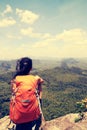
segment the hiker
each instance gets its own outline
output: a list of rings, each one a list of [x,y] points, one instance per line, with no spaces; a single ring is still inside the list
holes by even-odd
[[[30,74],[30,72],[32,69],[32,59],[31,59],[27,57],[24,57],[17,61],[16,69],[16,73],[13,78],[11,82],[12,94],[11,100],[10,103],[10,118],[16,125],[16,130],[32,130],[32,128],[35,124],[35,130],[39,130],[39,128],[41,124],[41,107],[42,89],[41,84],[43,83],[43,79],[38,76],[33,76],[35,75]]]

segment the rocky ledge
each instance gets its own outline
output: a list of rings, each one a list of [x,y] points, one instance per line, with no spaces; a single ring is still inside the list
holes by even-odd
[[[72,113],[66,115],[49,121],[46,121],[43,123],[42,130],[87,130],[87,112],[84,113],[84,118],[79,120],[78,121],[79,117],[79,115],[77,112],[76,114]],[[9,116],[5,116],[4,118],[0,119],[0,130],[8,130],[8,125],[10,121]],[[12,128],[13,125],[12,122],[9,126],[9,128]]]

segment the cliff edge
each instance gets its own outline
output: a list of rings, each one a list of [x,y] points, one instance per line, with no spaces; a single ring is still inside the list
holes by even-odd
[[[42,127],[42,130],[87,130],[87,112],[84,113],[84,118],[83,119],[76,122],[75,123],[75,119],[78,119],[79,117],[78,113],[71,113],[61,117],[48,121],[46,121]],[[9,116],[5,116],[5,117],[0,119],[0,130],[8,130],[8,128],[7,127],[10,121]],[[13,124],[11,123],[9,127],[10,128],[12,128]]]

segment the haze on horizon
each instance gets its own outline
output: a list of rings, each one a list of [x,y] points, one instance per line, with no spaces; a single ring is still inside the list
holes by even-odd
[[[31,1],[27,0],[23,0],[21,3],[21,0],[1,0],[0,3],[0,58],[1,60],[10,59],[16,59],[20,57],[27,56],[37,58],[41,57],[62,58],[67,58],[71,57],[78,58],[82,58],[87,57],[87,5],[87,1],[85,0],[33,0]]]

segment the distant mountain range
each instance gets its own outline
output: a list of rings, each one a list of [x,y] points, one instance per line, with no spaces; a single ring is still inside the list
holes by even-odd
[[[59,66],[65,67],[69,66],[73,67],[71,66],[75,67],[79,67],[82,68],[87,69],[87,58],[75,59],[73,58],[59,59],[56,58],[54,59],[49,58],[51,59],[46,58],[48,59],[41,59],[43,60],[39,59],[33,59],[33,69],[37,69],[41,70],[53,68]],[[9,61],[5,60],[7,61],[3,60],[0,60],[0,73],[5,73],[7,71],[14,71],[15,70],[16,62],[18,60],[7,60]]]

